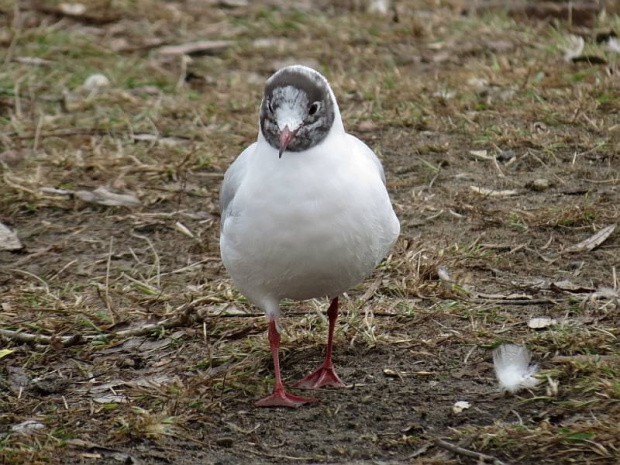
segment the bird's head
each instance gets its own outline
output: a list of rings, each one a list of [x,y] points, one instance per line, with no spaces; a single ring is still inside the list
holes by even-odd
[[[280,158],[285,151],[296,152],[301,152],[320,144],[327,136],[334,122],[337,106],[329,85],[327,81],[321,74],[314,70],[303,66],[296,65],[284,68],[275,73],[266,83],[260,111],[260,129],[263,136],[271,146],[278,149]]]

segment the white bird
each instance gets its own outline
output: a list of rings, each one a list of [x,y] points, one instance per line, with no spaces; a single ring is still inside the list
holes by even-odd
[[[531,355],[529,351],[526,347],[513,344],[504,344],[494,349],[493,354],[494,366],[501,389],[513,393],[515,393],[524,388],[529,388],[533,387],[538,383],[538,379],[534,377],[538,371],[538,365],[530,365]]]
[[[383,169],[379,160],[368,146],[345,131],[336,100],[328,82],[318,71],[296,64],[279,70],[266,83],[261,105],[258,140],[243,151],[226,172],[220,194],[221,228],[220,244],[222,260],[238,289],[252,302],[265,312],[269,322],[269,338],[274,364],[276,382],[273,394],[255,403],[259,406],[278,406],[295,407],[318,400],[291,394],[285,390],[280,373],[278,349],[280,344],[278,321],[280,314],[279,302],[284,299],[302,300],[325,297],[332,299],[328,310],[329,328],[326,358],[322,366],[299,382],[296,387],[314,389],[324,386],[345,386],[334,370],[332,362],[333,333],[338,311],[338,296],[363,281],[387,254],[397,240],[400,228],[386,189]]]

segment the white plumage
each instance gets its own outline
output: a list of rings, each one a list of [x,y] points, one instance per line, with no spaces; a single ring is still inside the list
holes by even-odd
[[[330,323],[326,361],[316,372],[298,383],[299,387],[344,386],[333,370],[331,355],[334,327],[338,311],[338,296],[362,281],[386,255],[397,240],[400,228],[386,189],[383,169],[378,158],[368,146],[345,131],[336,100],[326,79],[316,71],[302,66],[294,66],[278,71],[267,83],[261,110],[261,127],[257,141],[246,149],[228,169],[221,190],[220,204],[222,217],[220,244],[223,263],[242,293],[265,312],[270,322],[269,336],[276,374],[276,386],[272,395],[260,401],[256,405],[294,407],[316,400],[293,395],[285,391],[280,375],[278,351],[280,339],[277,323],[280,313],[279,302],[284,299],[301,300],[324,297],[332,299],[328,314]]]
[[[529,351],[526,347],[513,344],[503,344],[495,349],[493,353],[494,367],[499,383],[501,389],[513,393],[525,388],[532,388],[539,382],[534,376],[538,371],[538,365],[534,364],[530,364],[531,359],[531,355]]]
[[[400,226],[386,189],[382,166],[373,151],[364,143],[345,131],[335,99],[332,95],[335,112],[335,120],[329,134],[322,143],[300,153],[291,153],[279,159],[278,149],[270,146],[260,131],[257,142],[248,147],[227,170],[222,189],[222,222],[220,243],[223,262],[239,289],[270,316],[279,317],[279,303],[283,298],[298,300],[323,297],[336,297],[362,281],[385,256],[394,244],[399,234]],[[293,69],[320,76],[316,71],[298,66]],[[287,116],[291,109],[278,109],[278,115]]]

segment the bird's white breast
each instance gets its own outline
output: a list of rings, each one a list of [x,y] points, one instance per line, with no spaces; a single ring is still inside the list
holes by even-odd
[[[222,228],[221,245],[223,261],[238,287],[248,298],[263,308],[283,298],[301,300],[318,297],[339,295],[365,278],[392,247],[399,233],[399,226],[377,165],[360,150],[369,150],[358,140],[343,133],[329,136],[323,143],[305,152],[294,153],[286,152],[280,160],[277,151],[261,139],[244,158],[247,165]]]

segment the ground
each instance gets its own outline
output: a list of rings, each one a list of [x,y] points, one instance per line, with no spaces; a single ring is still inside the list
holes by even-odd
[[[464,10],[456,1],[399,2],[385,14],[365,11],[364,2],[285,3],[128,0],[85,2],[86,10],[50,1],[15,5],[1,0],[0,37],[5,52],[0,77],[0,222],[16,233],[24,248],[0,251],[0,463],[106,463],[243,464],[266,463],[501,463],[524,464],[617,463],[620,459],[620,325],[618,287],[620,235],[614,229],[620,211],[620,104],[619,55],[604,35],[620,27],[617,15],[598,15],[588,27],[546,18],[516,18],[503,9]],[[321,402],[294,410],[254,408],[253,402],[273,386],[273,369],[266,336],[267,320],[236,291],[219,258],[217,195],[225,169],[255,137],[263,81],[279,67],[297,61],[320,69],[332,83],[348,130],[368,143],[381,158],[403,232],[394,250],[366,281],[345,296],[335,338],[335,365],[348,388],[315,392]],[[310,301],[285,304],[282,369],[289,386],[321,363],[326,341],[325,301]],[[500,392],[493,368],[492,349],[505,342],[527,345],[540,367],[538,386],[512,394]],[[186,55],[173,47],[201,40],[216,41]],[[100,186],[124,197],[90,194]],[[471,405],[459,414],[452,410],[458,400]]]

